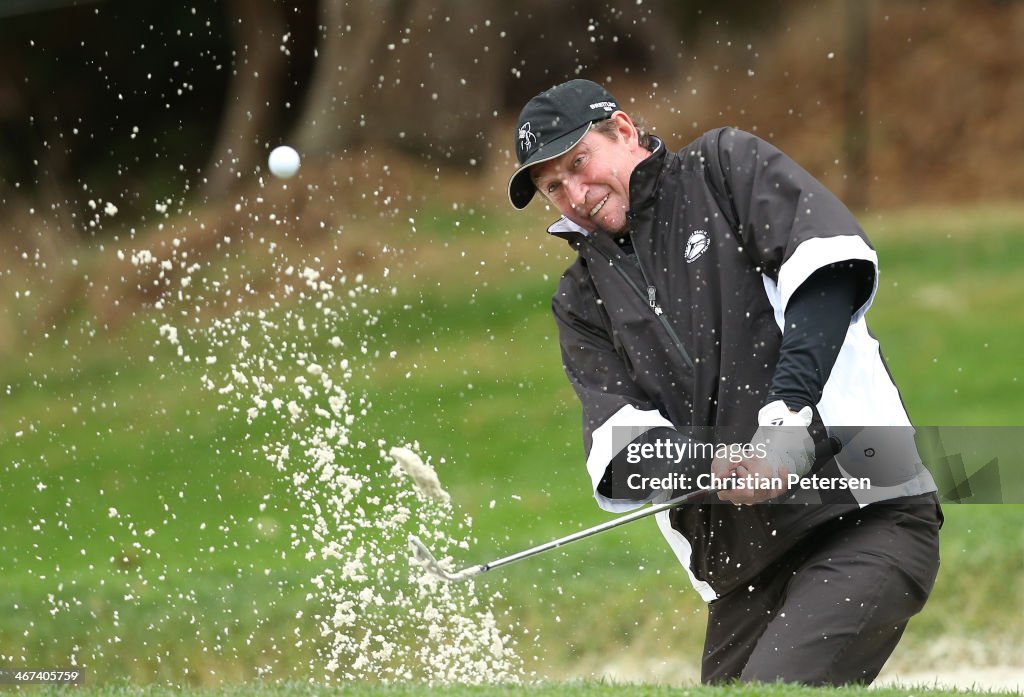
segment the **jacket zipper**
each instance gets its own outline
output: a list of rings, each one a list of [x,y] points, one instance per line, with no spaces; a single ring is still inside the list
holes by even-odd
[[[694,364],[684,346],[661,307],[656,302],[656,288],[649,280],[643,267],[637,256],[637,264],[647,288],[646,300],[649,306],[671,338],[676,348],[690,370],[694,371]],[[588,239],[590,246],[607,260],[633,289],[643,298],[644,294],[634,281],[612,258]]]

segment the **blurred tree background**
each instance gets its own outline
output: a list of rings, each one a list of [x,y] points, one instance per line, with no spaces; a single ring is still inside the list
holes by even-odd
[[[1021,67],[1024,8],[1020,2],[943,0],[892,3],[879,0],[768,1],[652,0],[626,3],[427,0],[198,0],[188,3],[141,3],[128,0],[10,0],[0,5],[0,105],[2,194],[8,204],[22,194],[55,209],[73,206],[68,188],[146,197],[189,185],[210,195],[223,195],[253,174],[271,143],[290,142],[308,157],[328,157],[363,147],[386,146],[425,160],[462,167],[497,160],[508,146],[495,123],[507,124],[524,101],[541,89],[578,74],[605,82],[629,96],[654,124],[679,131],[680,138],[724,122],[768,131],[800,155],[822,146],[848,154],[837,168],[856,177],[857,197],[886,204],[945,199],[952,190],[967,198],[1011,196],[1020,188],[1020,166],[1008,151],[1023,144]],[[871,177],[891,176],[878,191],[870,191]],[[812,166],[828,164],[811,154]]]

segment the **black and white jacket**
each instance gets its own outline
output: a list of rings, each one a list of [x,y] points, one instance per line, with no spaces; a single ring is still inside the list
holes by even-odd
[[[583,438],[594,495],[602,508],[614,512],[635,508],[639,502],[605,497],[597,489],[612,459],[632,437],[652,428],[668,427],[706,441],[746,443],[757,428],[756,415],[765,402],[779,354],[785,309],[795,290],[817,269],[846,260],[866,261],[875,272],[865,289],[817,408],[824,425],[910,425],[906,410],[863,318],[877,290],[877,255],[854,218],[840,201],[781,151],[751,134],[725,127],[705,134],[676,154],[656,139],[651,155],[636,167],[630,181],[629,239],[634,257],[611,234],[589,234],[563,217],[548,229],[551,234],[566,239],[579,255],[562,277],[552,303],[565,370],[583,406]],[[704,599],[712,600],[747,580],[819,524],[859,505],[689,505],[658,516],[659,526]],[[902,494],[923,493],[916,484]]]

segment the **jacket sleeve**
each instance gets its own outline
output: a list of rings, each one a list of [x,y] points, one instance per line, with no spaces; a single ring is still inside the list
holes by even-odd
[[[552,308],[558,329],[563,366],[567,376],[581,403],[582,409],[582,432],[588,470],[595,498],[603,509],[614,512],[628,511],[641,505],[646,501],[627,498],[611,498],[598,490],[614,459],[630,442],[654,428],[675,428],[657,409],[631,378],[622,358],[616,353],[612,339],[597,316],[596,299],[586,300],[590,293],[579,289],[585,282],[568,274],[562,278],[552,302]]]
[[[784,331],[778,359],[766,404],[781,399],[795,412],[806,406],[815,406],[821,399],[823,390],[836,361],[849,328],[861,279],[845,265],[834,265],[815,272],[794,294],[786,310]]]
[[[705,171],[711,190],[723,198],[721,206],[746,252],[760,269],[775,284],[782,315],[797,288],[818,269],[842,262],[853,265],[864,280],[859,291],[852,320],[856,321],[868,310],[877,288],[877,256],[865,234],[844,204],[811,175],[778,149],[754,135],[732,128],[724,128],[704,134],[701,150],[706,163]]]

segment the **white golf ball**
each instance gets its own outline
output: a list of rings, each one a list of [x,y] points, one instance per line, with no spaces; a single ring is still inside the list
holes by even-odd
[[[290,146],[283,145],[273,149],[269,155],[268,162],[268,166],[271,172],[277,177],[284,179],[294,176],[300,165],[300,158],[298,152]]]

